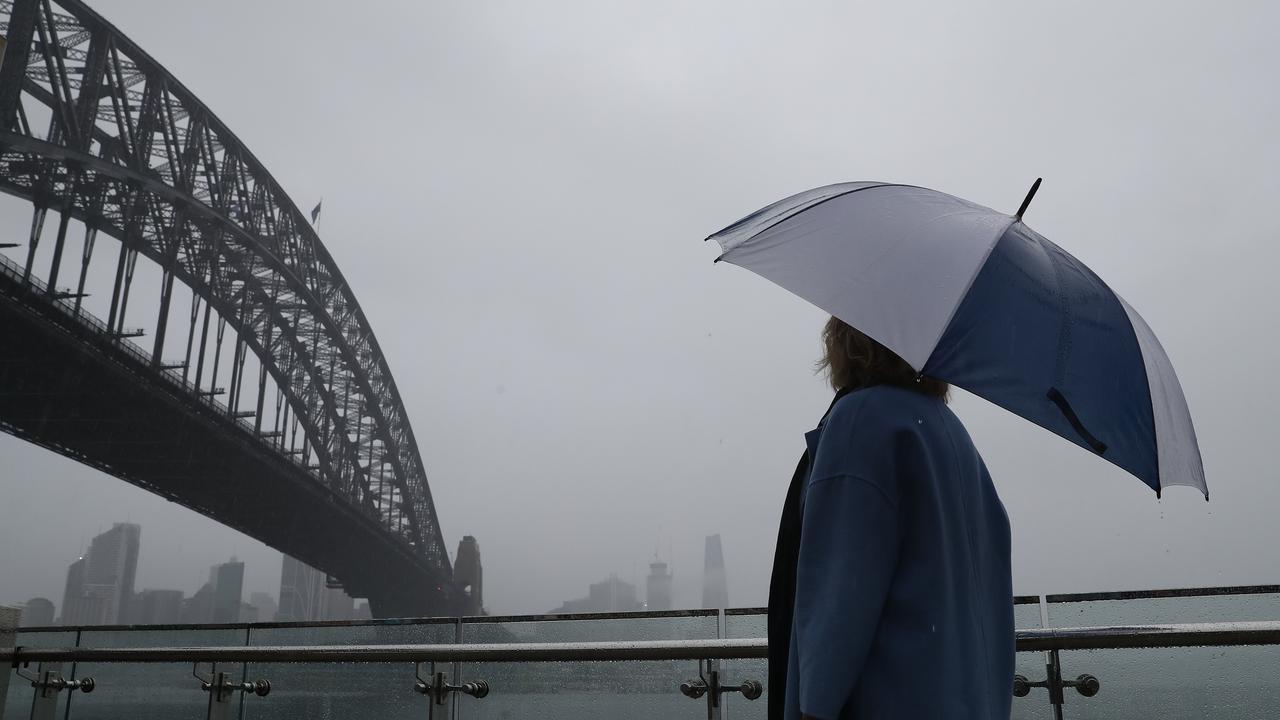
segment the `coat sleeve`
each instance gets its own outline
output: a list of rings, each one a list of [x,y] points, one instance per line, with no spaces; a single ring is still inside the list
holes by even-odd
[[[856,476],[837,476],[811,485],[805,507],[803,532],[798,563],[795,617],[801,713],[823,720],[836,719],[858,683],[877,628],[896,565],[898,526],[896,509],[878,487]]]

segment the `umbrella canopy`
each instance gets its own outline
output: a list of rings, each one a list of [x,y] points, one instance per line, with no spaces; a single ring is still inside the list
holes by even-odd
[[[891,349],[922,374],[951,383],[1003,407],[1116,464],[1157,491],[1174,484],[1199,488],[1208,497],[1197,441],[1183,392],[1166,353],[1144,320],[1084,264],[1021,222],[1021,211],[1013,217],[944,193],[918,187],[876,182],[852,182],[821,187],[775,202],[711,236],[722,248],[721,260],[749,269],[814,304]]]

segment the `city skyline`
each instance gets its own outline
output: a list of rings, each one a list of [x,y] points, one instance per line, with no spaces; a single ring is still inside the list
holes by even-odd
[[[258,614],[252,620],[262,622],[354,619],[360,616],[363,599],[351,598],[351,609],[346,611],[344,600],[319,600],[318,610],[285,617],[284,580],[292,567],[301,566],[315,578],[309,583],[323,585],[326,579],[324,574],[276,551],[273,555],[280,560],[280,568],[268,589],[253,588],[244,580],[241,594],[242,614],[249,612],[247,607],[259,607],[251,601],[254,594],[269,597],[279,610],[269,618]],[[184,622],[192,616],[188,606],[203,588],[212,584],[212,576],[225,561],[215,561],[198,574],[199,580],[185,584],[156,582],[137,583],[133,597],[135,604],[147,604],[149,611],[136,610],[130,622],[146,623],[143,617],[155,617],[158,624]],[[660,559],[667,572],[665,592],[671,597],[668,609],[692,609],[701,607],[700,595],[705,584],[703,571],[681,575],[679,583],[672,563]],[[634,589],[639,607],[647,606],[649,602],[648,585],[658,556],[655,552],[644,566],[633,560],[629,574],[607,569],[609,564],[602,571],[606,578],[615,578]],[[469,562],[474,562],[477,581],[473,584],[483,598],[479,546],[474,537],[466,536],[459,543],[458,551]],[[0,602],[2,606],[22,607],[28,600],[40,598],[51,599],[56,609],[55,619],[60,623],[63,606],[54,598],[63,598],[63,592],[53,596],[24,593],[21,588],[7,588],[10,597],[20,596],[25,599]],[[572,592],[569,579],[548,582],[548,587],[559,588],[565,596]],[[260,575],[264,564],[254,565],[242,562],[244,578],[256,569]],[[546,608],[525,608],[519,614],[537,614]],[[139,557],[145,559],[148,544],[139,543]],[[334,592],[346,598],[344,592],[321,588],[321,595]],[[139,562],[136,567],[139,574],[146,571],[146,562]],[[640,572],[639,567],[647,568],[648,576]],[[338,608],[332,616],[328,613],[331,607]],[[674,541],[669,539],[667,545],[674,547]],[[610,563],[615,567],[629,563]],[[175,616],[175,593],[178,609]],[[86,544],[91,546],[93,537]],[[230,557],[239,557],[233,552]],[[708,538],[697,536],[704,541]]]
[[[86,551],[67,566],[60,604],[46,596],[33,594],[24,601],[0,603],[20,610],[22,626],[63,626],[183,624],[341,620],[368,619],[369,602],[349,596],[340,587],[330,587],[323,573],[282,554],[278,596],[265,591],[249,591],[244,584],[246,564],[232,555],[230,560],[209,565],[204,582],[191,594],[172,588],[134,588],[141,548],[141,525],[134,523],[113,523],[110,529],[91,538]],[[478,550],[474,550],[474,572],[479,573]],[[279,603],[277,598],[288,598],[286,603]],[[9,591],[21,595],[21,588]]]

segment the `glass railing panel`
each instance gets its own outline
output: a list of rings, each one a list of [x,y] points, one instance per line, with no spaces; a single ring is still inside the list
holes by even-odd
[[[697,677],[696,661],[627,661],[607,662],[469,663],[462,666],[460,675],[463,682],[485,680],[492,687],[487,697],[480,699],[467,696],[456,697],[458,720],[594,720],[607,717],[611,720],[694,719],[707,717],[706,699],[690,699],[679,692],[679,683]]]
[[[1280,592],[1267,592],[1145,598],[1082,600],[1069,600],[1059,596],[1049,596],[1048,611],[1050,627],[1073,627],[1118,625],[1245,621],[1265,621],[1280,618]]]
[[[705,718],[705,703],[680,695],[679,684],[697,676],[697,661],[647,661],[641,662],[491,663],[468,663],[460,666],[460,681],[485,680],[491,688],[489,696],[481,700],[465,696],[458,699],[458,719],[495,718],[561,718],[565,720],[592,718]],[[718,614],[714,611],[652,613],[639,617],[630,614],[569,616],[541,619],[465,618],[463,625],[463,641],[469,643],[543,642],[587,642],[714,639],[718,637]]]
[[[1019,597],[1014,599],[1014,624],[1016,629],[1036,629],[1042,627],[1041,606],[1038,597]]]
[[[1069,689],[1065,691],[1064,717],[1074,720],[1129,720],[1133,718],[1159,718],[1163,720],[1200,720],[1204,718],[1229,718],[1233,720],[1270,720],[1276,717],[1280,702],[1280,683],[1276,683],[1275,672],[1280,666],[1280,646],[1219,647],[1074,651],[1061,653],[1064,681],[1084,673],[1095,675],[1101,684],[1097,696],[1086,698]],[[1043,689],[1033,691],[1045,698]]]
[[[92,677],[97,685],[91,694],[76,692],[70,695],[70,720],[116,720],[120,718],[135,720],[201,720],[206,717],[208,694],[201,689],[200,680],[193,676],[193,665],[186,663],[76,663],[76,677]],[[194,647],[243,645],[246,638],[245,628],[201,628],[178,627],[159,629],[86,629],[81,631],[80,647]],[[240,664],[219,664],[216,669],[239,679],[244,671]],[[206,663],[201,670],[206,676],[211,670]]]
[[[1021,697],[1013,697],[1011,720],[1045,720],[1053,717],[1052,710],[1047,694],[1044,690],[1034,689],[1028,695]],[[1046,663],[1046,652],[1020,652],[1015,654],[1015,675],[1020,674],[1033,683],[1042,680],[1047,676]],[[1009,689],[1012,695],[1012,678]]]
[[[645,613],[591,614],[578,616],[566,615],[537,617],[523,616],[511,618],[495,617],[463,618],[463,643],[545,642],[586,642],[658,640],[714,639],[718,637],[718,614],[716,610]]]
[[[29,682],[13,673],[10,677],[7,695],[4,699],[4,710],[3,717],[25,720],[30,714],[35,691]],[[51,648],[62,647],[75,647],[77,639],[77,631],[26,631],[19,629],[15,641],[15,646]],[[64,717],[68,693],[62,691],[58,698],[58,717]],[[37,676],[45,668],[38,663],[32,663],[22,669],[25,673]],[[61,666],[61,674],[68,678],[72,677],[73,668],[69,662]],[[14,673],[9,669],[4,667],[4,671]]]
[[[374,718],[378,720],[418,719],[427,717],[428,698],[413,692],[415,669],[413,663],[313,663],[301,664],[279,663],[251,663],[246,676],[251,681],[265,679],[271,682],[271,692],[266,698],[246,697],[242,717],[248,720],[347,720],[351,718]],[[250,626],[249,644],[254,646],[453,644],[457,630],[456,621],[450,619],[438,621],[386,622],[352,625],[278,626]]]
[[[759,700],[752,702],[730,695],[728,699],[734,718],[765,718],[769,688],[767,683],[768,669],[767,661],[758,658],[724,661],[725,680],[735,684],[752,678],[762,683],[765,693]],[[767,614],[757,610],[730,610],[725,614],[726,637],[733,639],[767,637]],[[1020,629],[1041,628],[1039,599],[1026,597],[1015,600],[1014,611],[1015,628]],[[1048,710],[1047,699],[1033,697],[1013,699],[1013,720],[1026,720],[1045,717]],[[1014,671],[1035,680],[1044,676],[1044,653],[1018,653]]]
[[[758,681],[764,689],[764,694],[756,700],[746,700],[734,692],[725,696],[725,705],[728,715],[734,719],[763,720],[767,717],[767,706],[770,689],[768,683],[768,662],[764,659],[732,659],[721,661],[724,683],[736,685],[748,680]],[[756,609],[746,610],[730,610],[725,613],[725,638],[732,639],[766,638],[768,629],[767,614]]]

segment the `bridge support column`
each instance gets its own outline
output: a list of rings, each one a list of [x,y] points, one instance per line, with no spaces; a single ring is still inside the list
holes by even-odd
[[[56,296],[58,291],[56,287],[70,218],[69,208],[64,207],[60,213],[58,229],[55,241],[54,250],[47,282],[47,293],[51,296]]]
[[[42,234],[44,222],[47,214],[47,208],[38,204],[34,211],[30,233],[29,232],[27,259],[24,268],[23,282],[28,284],[31,272],[39,242]]]
[[[96,241],[97,229],[87,225],[81,261],[81,269],[77,285],[74,308],[74,313],[78,315],[81,309],[87,275]]]
[[[159,311],[157,321],[155,339],[151,361],[152,367],[159,367],[162,361],[167,326],[174,280],[174,274],[166,269],[163,274]]]
[[[27,67],[38,11],[38,0],[14,0],[9,20],[9,26],[0,63],[0,129],[7,130],[14,128],[17,123],[20,95]]]

